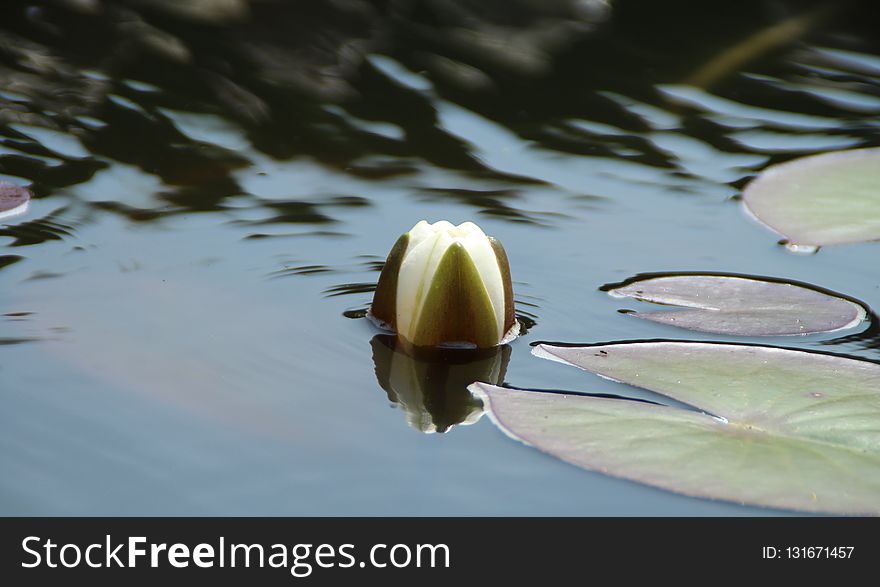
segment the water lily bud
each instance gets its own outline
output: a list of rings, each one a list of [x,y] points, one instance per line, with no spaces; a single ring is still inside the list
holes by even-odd
[[[413,347],[392,335],[377,335],[371,341],[376,376],[379,384],[386,393],[389,400],[398,405],[410,426],[424,433],[443,433],[458,425],[469,425],[478,421],[484,412],[482,403],[466,388],[475,381],[487,382],[499,385],[503,384],[511,352],[509,345],[477,349],[460,349]]]
[[[392,249],[381,274],[369,314],[411,344],[418,346],[463,345],[483,348],[495,346],[515,337],[519,330],[514,311],[513,295],[508,260],[500,241],[488,236],[474,223],[468,222],[455,226],[445,220],[431,224],[421,221],[399,239]]]

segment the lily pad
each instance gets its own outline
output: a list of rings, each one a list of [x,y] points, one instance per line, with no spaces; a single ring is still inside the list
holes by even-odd
[[[744,189],[743,198],[746,206],[757,219],[785,237],[793,247],[812,247],[880,240],[880,147],[833,152],[802,158],[767,168]]]
[[[778,348],[714,343],[668,342],[642,342],[573,347],[540,345],[533,350],[536,356],[570,364],[610,379],[652,390],[697,409],[693,410],[635,401],[518,390],[477,383],[470,387],[483,401],[494,422],[512,437],[575,465],[688,495],[787,509],[844,514],[880,515],[880,365],[843,357]]]
[[[31,197],[30,190],[12,183],[6,182],[0,182],[0,219],[22,213],[26,210]]]
[[[791,283],[767,281],[747,277],[698,274],[685,274],[637,278],[607,290],[610,295],[617,297],[627,297],[642,301],[688,308],[683,310],[648,312],[627,312],[632,316],[656,322],[698,331],[743,336],[767,336],[798,335],[839,330],[855,326],[864,320],[867,314],[865,308],[855,302]]]

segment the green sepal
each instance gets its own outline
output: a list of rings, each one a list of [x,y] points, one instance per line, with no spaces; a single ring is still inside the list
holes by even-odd
[[[490,347],[499,344],[498,326],[493,306],[481,276],[469,254],[461,243],[454,243],[448,248],[440,262],[429,288],[410,342],[417,346],[437,346],[444,343],[470,343],[480,347]]]
[[[392,248],[381,271],[370,309],[372,316],[384,323],[391,329],[396,329],[396,314],[398,279],[401,265],[410,241],[409,233],[404,233],[396,242]]]
[[[512,283],[508,258],[502,244],[498,240],[493,237],[488,237],[496,257],[497,263],[500,270],[504,289],[504,300],[503,331],[505,334],[514,326],[516,319]]]

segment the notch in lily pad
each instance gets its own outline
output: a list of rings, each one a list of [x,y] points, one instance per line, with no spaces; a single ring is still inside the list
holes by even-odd
[[[743,504],[825,513],[880,515],[880,364],[833,355],[762,346],[688,342],[635,342],[571,347],[541,344],[533,350],[534,355],[577,367],[613,381],[648,389],[694,408],[688,409],[635,401],[521,390],[476,383],[469,388],[483,400],[490,418],[509,436],[574,465],[687,495],[732,501]]]
[[[24,213],[27,209],[30,201],[32,197],[32,193],[29,189],[10,182],[0,182],[0,219],[6,218]]]
[[[714,274],[645,274],[619,284],[610,284],[600,288],[613,296],[681,308],[667,311],[641,312],[624,312],[633,317],[696,331],[739,336],[790,336],[835,331],[855,327],[866,319],[868,312],[864,306],[840,295],[802,284],[746,276]]]
[[[832,152],[801,158],[767,168],[743,190],[743,200],[747,210],[762,223],[785,237],[787,249],[797,252],[812,252],[823,246],[880,240],[880,147]]]

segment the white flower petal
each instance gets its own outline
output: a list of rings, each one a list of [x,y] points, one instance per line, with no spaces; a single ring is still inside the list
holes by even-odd
[[[418,322],[418,317],[421,311],[426,295],[443,255],[454,241],[445,230],[422,240],[415,247],[409,248],[401,265],[398,279],[397,302],[397,326],[398,332],[407,338],[412,338],[413,334],[412,330]]]
[[[415,248],[419,244],[427,238],[432,237],[436,234],[436,232],[431,224],[424,220],[420,220],[408,233],[409,240],[408,241],[407,250],[404,255]]]
[[[488,238],[480,227],[473,222],[467,221],[455,227],[457,233],[467,236],[474,235],[478,235],[484,238]]]

